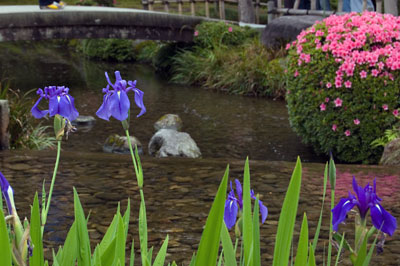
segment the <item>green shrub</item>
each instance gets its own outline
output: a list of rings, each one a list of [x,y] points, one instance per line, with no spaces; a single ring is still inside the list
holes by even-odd
[[[161,43],[154,41],[143,41],[136,45],[134,48],[136,56],[136,60],[143,63],[152,63],[153,59],[162,45]]]
[[[82,46],[81,50],[84,54],[90,58],[94,58],[104,60],[123,62],[135,60],[135,53],[133,47],[133,40],[115,39],[87,39],[82,41]]]
[[[245,42],[259,35],[256,30],[246,27],[240,27],[235,25],[229,24],[222,22],[217,23],[213,22],[205,22],[200,24],[196,28],[194,41],[195,45],[205,48],[209,48],[209,49],[223,45],[231,46],[240,45],[244,44]]]
[[[302,138],[305,143],[312,144],[317,152],[328,154],[330,152],[342,161],[372,163],[378,161],[382,151],[382,147],[371,148],[371,142],[383,135],[386,129],[392,128],[398,114],[399,100],[399,73],[400,65],[396,58],[399,48],[396,40],[399,29],[396,18],[390,15],[382,16],[372,12],[366,12],[362,14],[353,13],[342,16],[332,16],[302,32],[290,47],[289,56],[287,95],[289,118],[292,127]]]
[[[174,82],[188,84],[199,84],[205,87],[229,92],[233,94],[262,96],[275,97],[283,97],[285,92],[284,87],[286,78],[284,72],[284,64],[280,64],[280,59],[271,60],[280,53],[268,51],[265,48],[258,40],[254,40],[238,47],[221,47],[212,49],[202,48],[197,46],[192,50],[186,50],[174,57],[172,76],[171,80]]]
[[[159,47],[159,48],[152,58],[152,63],[156,70],[157,71],[164,74],[168,74],[170,72],[174,57],[176,57],[179,52],[186,48],[191,47],[187,44],[182,42],[173,42],[169,43],[165,43]]]

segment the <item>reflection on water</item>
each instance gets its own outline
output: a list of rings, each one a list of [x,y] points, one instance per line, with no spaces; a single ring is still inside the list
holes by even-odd
[[[304,161],[323,161],[324,159],[314,154],[310,148],[302,144],[300,139],[292,131],[288,122],[287,110],[284,102],[228,95],[207,91],[194,87],[171,85],[157,76],[151,68],[137,64],[126,64],[108,63],[86,60],[80,55],[61,47],[45,48],[44,43],[14,46],[8,45],[1,50],[2,62],[0,72],[12,77],[14,86],[25,90],[50,85],[62,85],[69,86],[77,107],[81,115],[94,115],[101,104],[102,98],[102,88],[106,86],[105,70],[113,77],[114,70],[120,70],[123,78],[138,80],[137,86],[145,92],[144,101],[148,111],[145,115],[137,119],[133,116],[140,111],[134,107],[132,111],[131,131],[143,143],[146,153],[148,141],[154,133],[153,123],[165,113],[174,113],[179,115],[184,123],[183,131],[188,132],[197,143],[204,157],[215,157],[242,158],[249,155],[251,159],[270,160],[281,160],[294,161],[299,154]],[[95,125],[91,131],[81,130],[71,136],[67,144],[63,145],[64,150],[101,152],[103,144],[108,135],[115,133],[123,135],[122,127],[119,122],[113,119],[109,122],[98,119]],[[34,50],[32,46],[41,47]]]

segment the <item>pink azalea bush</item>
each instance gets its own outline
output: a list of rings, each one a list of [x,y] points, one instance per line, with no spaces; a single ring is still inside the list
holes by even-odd
[[[292,127],[302,138],[304,142],[312,144],[317,152],[327,154],[332,151],[335,157],[343,161],[372,163],[378,160],[382,152],[382,147],[372,148],[369,143],[383,135],[385,129],[391,128],[399,114],[398,109],[400,105],[399,90],[400,74],[400,18],[387,14],[382,14],[371,12],[349,13],[341,16],[333,15],[316,24],[299,34],[298,39],[286,47],[289,51],[287,93],[286,98],[288,103],[289,117]]]

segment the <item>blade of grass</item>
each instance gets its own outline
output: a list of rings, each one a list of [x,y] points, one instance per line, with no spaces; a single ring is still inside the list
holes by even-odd
[[[300,234],[297,251],[295,261],[295,266],[300,266],[305,265],[307,264],[308,254],[308,242],[309,238],[308,233],[308,223],[306,213],[304,213],[303,218]]]
[[[135,256],[134,249],[134,239],[132,239],[131,249],[130,258],[130,266],[134,266],[134,260]]]
[[[260,238],[259,211],[259,196],[257,193],[256,199],[254,204],[253,219],[253,246],[252,244],[253,250],[253,265],[256,266],[261,266],[260,246]]]
[[[217,261],[220,238],[220,234],[223,221],[224,209],[225,204],[227,187],[229,170],[229,166],[228,164],[223,178],[218,189],[217,193],[212,205],[205,225],[197,252],[195,265],[198,266],[211,265],[215,265]]]
[[[163,266],[164,264],[165,259],[168,245],[169,238],[168,234],[163,244],[160,249],[154,261],[153,266]]]
[[[44,261],[43,246],[41,230],[40,214],[39,205],[38,194],[36,191],[33,204],[31,211],[31,217],[30,234],[32,242],[32,243],[34,247],[32,255],[29,259],[29,265],[32,266],[40,266],[44,265]]]
[[[236,257],[236,253],[234,250],[231,238],[229,234],[229,232],[225,224],[225,223],[222,224],[221,233],[221,238],[222,246],[224,253],[224,265],[237,266]]]
[[[283,204],[279,220],[277,233],[275,243],[273,263],[274,266],[288,265],[289,261],[290,251],[290,247],[292,242],[293,234],[297,211],[300,193],[302,172],[302,168],[300,158],[298,157],[295,168],[292,175],[286,195]]]
[[[338,250],[336,259],[335,264],[335,266],[337,266],[339,262],[340,257],[342,249],[344,245],[345,239],[345,233],[343,233],[341,241],[340,240],[340,245]]]
[[[308,266],[316,266],[315,256],[315,252],[311,243],[310,244],[309,249],[309,253]]]
[[[7,228],[5,218],[4,216],[3,209],[0,209],[0,251],[1,249],[0,256],[0,265],[9,266],[13,265],[12,264],[12,258],[10,242]]]
[[[140,193],[141,199],[139,214],[139,234],[140,246],[142,265],[145,266],[150,266],[148,259],[147,236],[148,238],[147,231],[147,225],[146,210],[143,191],[144,190],[140,189]]]
[[[324,172],[323,189],[323,195],[321,207],[320,214],[316,230],[313,241],[313,249],[316,250],[319,237],[320,230],[322,222],[322,218],[324,206],[325,199],[327,186],[328,168],[328,163],[326,163]]]
[[[91,253],[90,242],[87,227],[87,225],[83,209],[80,202],[78,194],[75,188],[73,188],[74,194],[74,201],[75,217],[77,236],[77,241],[76,243],[78,247],[78,265],[91,265]]]
[[[243,192],[243,230],[244,253],[244,261],[249,262],[252,266],[252,255],[250,252],[253,242],[253,231],[252,216],[251,209],[250,180],[250,174],[248,157],[247,156],[244,168]]]
[[[332,157],[332,155],[329,162],[329,176],[331,191],[331,210],[334,208],[335,196],[336,176],[336,169],[334,161]],[[328,247],[327,262],[327,266],[331,266],[332,243],[332,239],[333,225],[332,226],[333,215],[331,211],[330,217],[330,230]]]

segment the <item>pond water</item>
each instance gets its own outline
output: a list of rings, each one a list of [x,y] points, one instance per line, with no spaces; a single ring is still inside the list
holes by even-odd
[[[101,89],[106,86],[105,71],[114,79],[114,70],[119,70],[124,79],[138,80],[137,87],[144,91],[144,102],[147,108],[147,113],[139,118],[131,117],[131,133],[140,139],[147,153],[147,146],[151,137],[155,132],[153,125],[162,115],[169,113],[177,114],[182,118],[184,125],[182,130],[190,134],[198,145],[204,157],[223,157],[243,159],[247,156],[253,159],[294,161],[299,154],[304,161],[321,162],[326,159],[315,154],[310,147],[304,145],[291,129],[288,120],[287,110],[284,101],[275,101],[263,98],[242,97],[207,91],[197,87],[171,85],[164,79],[156,75],[153,69],[145,65],[109,63],[87,60],[80,55],[62,47],[45,48],[43,43],[37,44],[28,44],[24,43],[18,46],[5,46],[0,51],[2,62],[0,66],[0,72],[11,78],[13,87],[28,90],[49,85],[64,85],[70,87],[70,93],[75,99],[76,106],[81,115],[90,115],[94,116],[103,99]],[[101,152],[104,141],[111,134],[124,134],[120,122],[112,118],[109,122],[97,118],[95,126],[89,131],[81,130],[70,136],[68,143],[63,145],[64,150]],[[132,115],[137,114],[138,110],[135,105],[132,111]]]
[[[322,180],[324,164],[317,163],[326,160],[314,154],[310,148],[302,144],[290,128],[284,102],[219,94],[194,87],[170,85],[163,79],[154,74],[151,68],[136,64],[118,64],[90,61],[62,47],[56,47],[35,49],[36,43],[19,45],[5,45],[0,51],[2,58],[0,72],[14,78],[14,86],[26,90],[53,84],[62,84],[70,87],[81,115],[93,115],[102,102],[101,88],[106,84],[104,71],[111,73],[118,68],[125,79],[138,79],[138,87],[145,92],[145,103],[148,111],[143,117],[132,119],[131,126],[134,135],[140,139],[145,147],[154,132],[153,123],[165,113],[175,113],[180,115],[184,123],[183,130],[189,133],[197,143],[203,154],[203,159],[166,158],[162,160],[142,155],[145,182],[144,189],[148,217],[149,245],[158,250],[167,234],[170,238],[167,261],[177,260],[178,265],[187,265],[200,240],[202,228],[226,166],[230,164],[230,180],[242,179],[244,157],[250,155],[251,180],[252,186],[269,209],[269,215],[265,224],[261,226],[261,250],[263,265],[271,265],[274,241],[281,205],[293,170],[295,157],[299,154],[303,161],[314,162],[304,164],[301,196],[295,232],[299,232],[303,212],[307,212],[311,236],[313,236],[319,214],[322,196]],[[102,153],[102,145],[107,136],[113,133],[123,134],[120,123],[114,120],[107,122],[97,119],[95,126],[90,131],[80,130],[63,143],[63,151],[45,235],[46,257],[51,258],[51,248],[55,248],[62,244],[73,219],[72,186],[77,188],[86,214],[91,213],[88,225],[93,248],[101,239],[115,212],[118,202],[125,208],[129,197],[132,205],[128,241],[134,238],[137,252],[139,243],[137,225],[140,198],[129,156]],[[0,156],[0,169],[14,188],[17,207],[21,217],[29,216],[30,207],[35,191],[41,191],[42,179],[50,180],[55,159],[55,151],[1,151]],[[382,199],[382,205],[396,217],[400,219],[400,180],[398,167],[347,165],[338,165],[337,197],[346,196],[354,174],[362,186],[377,177],[378,194]],[[398,251],[400,237],[398,229],[392,238],[388,236],[383,255],[375,257],[371,265],[400,265],[400,255]],[[328,239],[329,198],[327,196],[321,238],[317,252],[322,255]],[[353,225],[349,223],[339,227],[351,236]],[[345,260],[340,265],[349,265]],[[320,264],[322,256],[317,256]]]

